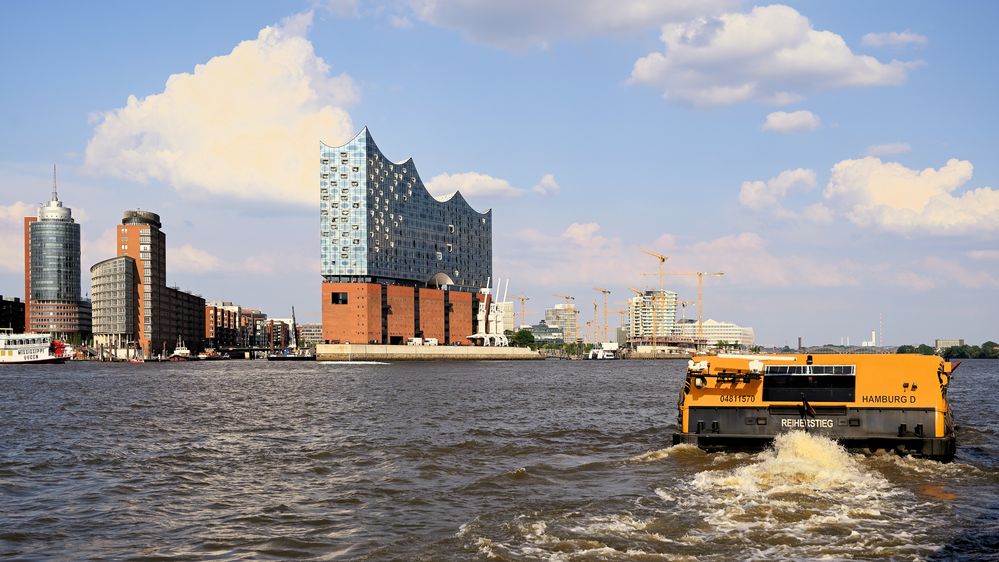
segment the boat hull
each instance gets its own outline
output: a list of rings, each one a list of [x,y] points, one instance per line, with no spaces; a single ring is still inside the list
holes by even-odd
[[[15,365],[38,364],[60,364],[65,362],[67,358],[63,357],[48,357],[32,360],[18,360],[0,361],[0,365]]]
[[[731,407],[723,408],[691,407],[688,411],[690,431],[674,433],[673,444],[688,443],[708,451],[727,450],[758,450],[768,447],[779,434],[796,430],[820,435],[835,440],[849,450],[856,452],[871,453],[882,450],[945,461],[952,460],[957,449],[952,427],[944,427],[944,437],[936,437],[936,411],[927,408],[891,409],[831,407],[813,407],[810,411],[798,406],[765,407]]]

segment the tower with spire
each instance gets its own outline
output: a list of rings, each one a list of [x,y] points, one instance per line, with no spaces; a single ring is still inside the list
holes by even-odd
[[[57,338],[77,343],[88,338],[91,328],[90,303],[81,299],[80,257],[80,225],[74,221],[71,209],[64,206],[58,195],[57,170],[54,164],[52,192],[50,200],[38,208],[37,216],[24,218],[25,246],[25,324],[27,332],[50,333]]]

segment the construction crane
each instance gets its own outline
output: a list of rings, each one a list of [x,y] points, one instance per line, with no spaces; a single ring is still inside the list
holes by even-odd
[[[512,298],[518,299],[521,305],[520,324],[514,327],[519,330],[521,325],[526,325],[526,302],[531,299],[527,296],[521,295],[516,295]],[[514,324],[517,324],[516,319]]]
[[[682,320],[686,321],[685,312],[686,306],[693,304],[696,304],[696,301],[687,301],[681,300],[676,303],[682,307],[681,317],[682,315]]]
[[[641,251],[646,254],[656,258],[659,263],[658,271],[660,283],[659,284],[659,290],[663,291],[665,287],[665,275],[664,264],[669,258],[669,257],[659,253],[642,248]]]
[[[575,299],[575,296],[565,295],[561,295],[555,294],[554,296],[561,298],[565,301],[565,307],[564,312],[568,312],[571,316],[572,308],[572,303]],[[560,318],[560,326],[563,330],[564,339],[568,339],[568,331],[569,326]],[[573,335],[574,341],[578,338],[578,319],[576,317]]]
[[[669,275],[696,275],[698,279],[698,298],[697,302],[698,312],[698,338],[699,340],[703,339],[703,330],[702,326],[703,314],[703,278],[705,275],[712,276],[721,276],[725,274],[722,272],[708,272],[698,271],[696,272],[670,272]]]
[[[603,341],[610,341],[607,339],[608,307],[607,297],[611,292],[610,290],[603,288],[594,288],[594,290],[603,294],[603,315],[602,338]]]

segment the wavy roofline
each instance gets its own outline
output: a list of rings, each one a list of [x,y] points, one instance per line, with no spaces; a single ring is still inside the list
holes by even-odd
[[[401,162],[397,162],[386,156],[374,139],[373,136],[367,126],[363,126],[361,130],[345,143],[340,145],[330,145],[320,140],[321,147],[325,147],[331,149],[340,149],[358,140],[362,135],[367,134],[367,139],[375,148],[379,155],[393,164],[398,166],[411,165],[419,185],[431,199],[438,203],[444,204],[451,203],[458,195],[458,200],[454,203],[462,203],[470,210],[478,215],[487,216],[491,216],[492,211],[491,207],[485,211],[479,211],[471,205],[459,189],[444,199],[440,199],[432,194],[427,187],[421,176],[412,156],[410,156]]]

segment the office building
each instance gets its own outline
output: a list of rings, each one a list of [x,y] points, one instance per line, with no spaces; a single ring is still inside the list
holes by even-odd
[[[0,329],[9,330],[14,333],[21,333],[25,331],[25,327],[24,323],[25,319],[25,303],[18,298],[11,298],[0,296]]]
[[[564,341],[563,331],[560,327],[548,325],[545,320],[541,320],[538,324],[528,326],[527,328],[533,336],[537,345],[563,345]]]
[[[302,345],[311,347],[323,342],[322,333],[322,323],[304,323],[298,325],[299,337]]]
[[[333,147],[320,143],[320,175],[319,180],[323,342],[404,344],[412,337],[435,338],[446,344],[468,344],[470,335],[486,330],[476,320],[479,306],[487,305],[489,297],[479,291],[490,283],[492,266],[491,211],[480,213],[471,208],[458,192],[441,201],[430,195],[420,179],[412,159],[397,164],[384,157],[366,128],[343,146]]]
[[[939,350],[948,349],[946,348],[954,347],[965,346],[965,340],[961,339],[935,339],[935,348]]]
[[[646,290],[640,295],[636,295],[628,300],[629,338],[633,340],[646,341],[667,341],[676,335],[678,300],[678,294],[672,291]]]
[[[89,339],[91,331],[91,302],[81,298],[80,227],[73,219],[71,210],[59,200],[54,180],[52,196],[49,202],[38,209],[37,217],[24,217],[25,305],[25,327],[27,331],[37,333],[50,333],[55,338],[77,343]]]
[[[717,321],[710,319],[702,321],[703,337],[708,347],[718,347],[721,342],[730,347],[739,347],[747,349],[753,346],[755,338],[753,328],[740,326],[733,323]],[[682,320],[677,325],[677,336],[688,339],[696,339],[698,335],[698,324],[696,320]]]
[[[94,332],[94,344],[112,347],[136,345],[147,359],[155,355],[168,355],[180,341],[193,352],[202,351],[205,334],[205,300],[201,297],[166,285],[166,240],[158,214],[146,211],[125,211],[121,224],[116,229],[117,257],[97,263],[91,268],[92,292],[101,320],[100,328]]]
[[[575,304],[558,304],[545,310],[544,315],[545,324],[550,328],[557,328],[561,330],[563,342],[572,343],[579,341],[579,311]]]

